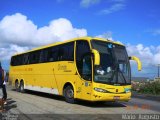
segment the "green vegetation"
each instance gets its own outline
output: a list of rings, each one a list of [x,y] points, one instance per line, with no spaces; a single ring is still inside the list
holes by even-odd
[[[138,83],[132,83],[132,90],[137,91],[137,92],[147,94],[160,95],[160,81],[154,81],[152,82]]]

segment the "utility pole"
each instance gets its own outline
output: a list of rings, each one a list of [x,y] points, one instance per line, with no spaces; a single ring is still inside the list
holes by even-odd
[[[156,65],[158,66],[158,79],[160,77],[159,73],[160,75],[160,64]]]

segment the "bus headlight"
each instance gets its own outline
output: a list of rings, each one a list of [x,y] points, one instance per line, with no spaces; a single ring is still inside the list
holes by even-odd
[[[106,90],[99,88],[94,88],[95,91],[100,92],[107,93],[107,90]]]

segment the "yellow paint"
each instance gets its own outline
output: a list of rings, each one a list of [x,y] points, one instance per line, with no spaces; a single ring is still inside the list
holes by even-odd
[[[75,58],[76,58],[75,50],[74,53],[74,60],[73,62],[69,61],[65,61],[53,62],[34,64],[17,66],[10,66],[9,77],[12,82],[12,85],[15,86],[15,82],[17,79],[19,83],[22,79],[23,80],[25,85],[34,86],[39,86],[43,88],[59,89],[58,90],[59,95],[63,95],[63,88],[66,83],[71,83],[74,89],[74,97],[77,98],[90,101],[115,101],[114,98],[116,96],[120,96],[119,100],[123,101],[127,101],[130,100],[131,92],[125,93],[125,88],[131,89],[131,85],[123,86],[117,86],[104,84],[100,83],[96,83],[92,80],[92,81],[87,81],[83,79],[82,79],[77,70]],[[91,48],[91,44],[90,41],[94,38],[88,37],[82,37],[84,38],[79,38],[73,39],[69,41],[52,44],[32,50],[25,52],[29,52],[53,46],[56,46],[65,43],[73,41],[76,43],[77,40],[87,40],[89,43]],[[100,59],[98,51],[91,49],[92,53],[94,53],[96,59],[95,60],[95,65],[99,65]],[[94,88],[101,88],[106,90],[110,92],[111,93],[104,93],[95,91]],[[123,45],[122,44],[104,39],[100,38],[95,38],[93,39],[114,43],[119,45]],[[138,68],[140,71],[141,67],[141,63],[136,57],[132,57],[132,59],[137,61],[138,63]],[[76,49],[76,46],[74,46],[74,49]],[[93,69],[92,67],[92,72],[93,74]],[[93,79],[93,75],[92,73],[92,79]],[[93,64],[93,59],[92,62]]]
[[[94,55],[95,60],[94,58],[94,64],[96,65],[100,65],[100,55],[98,51],[94,49],[92,49],[92,52]]]
[[[131,60],[133,60],[137,62],[137,67],[138,71],[141,71],[142,69],[142,64],[139,58],[135,56],[131,56]]]

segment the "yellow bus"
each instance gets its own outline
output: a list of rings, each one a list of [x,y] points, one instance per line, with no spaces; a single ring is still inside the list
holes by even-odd
[[[125,46],[120,43],[101,38],[83,37],[63,42],[52,44],[31,50],[24,53],[19,54],[12,56],[11,61],[9,74],[9,78],[12,82],[12,86],[14,86],[17,91],[23,92],[26,90],[30,90],[48,93],[58,95],[64,96],[66,101],[70,103],[74,103],[76,99],[80,99],[90,101],[129,101],[131,97],[131,71],[130,64],[129,60],[135,60],[138,64],[138,70],[141,70],[141,62],[136,56],[128,57]]]

